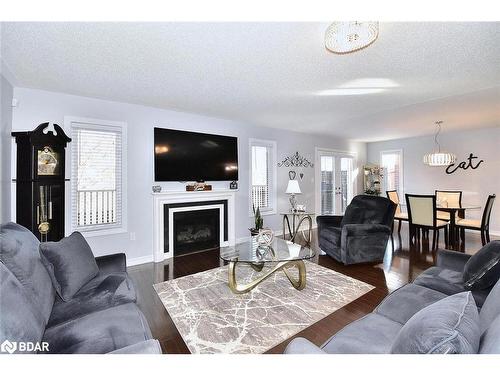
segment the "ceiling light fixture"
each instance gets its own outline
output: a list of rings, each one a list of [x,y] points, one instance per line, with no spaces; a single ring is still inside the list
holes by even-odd
[[[437,151],[435,152],[424,155],[423,162],[430,166],[448,166],[456,161],[456,154],[441,152],[440,145],[438,141],[438,137],[441,131],[441,125],[444,121],[436,121],[436,134],[435,132],[434,140],[437,146]]]
[[[334,22],[328,27],[325,33],[325,47],[330,51],[337,54],[346,54],[360,50],[372,44],[377,38],[379,33],[378,22],[362,22],[353,21],[349,22]]]

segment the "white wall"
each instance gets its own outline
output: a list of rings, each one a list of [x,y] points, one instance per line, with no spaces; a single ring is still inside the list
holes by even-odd
[[[0,151],[0,223],[10,220],[11,214],[11,162],[10,158],[11,152],[11,137],[10,135],[12,127],[12,108],[13,88],[11,84],[5,79],[3,75],[0,75],[0,103],[0,136],[1,134]]]
[[[485,161],[477,169],[459,170],[450,175],[445,173],[445,168],[439,167],[431,167],[424,165],[422,161],[423,155],[434,150],[434,141],[433,136],[419,137],[380,142],[368,143],[367,148],[368,161],[375,163],[380,163],[380,152],[384,150],[403,149],[404,167],[404,193],[434,193],[435,189],[463,190],[463,202],[469,204],[477,204],[483,207],[489,194],[496,194],[497,198],[493,208],[491,219],[492,223],[491,230],[500,235],[500,127],[454,132],[441,134],[439,139],[443,150],[457,154],[457,162],[466,160],[471,152]],[[467,217],[480,219],[483,210],[467,212]]]
[[[18,101],[18,107],[13,110],[13,130],[33,130],[40,123],[50,121],[62,126],[64,116],[76,116],[127,122],[128,126],[128,231],[136,233],[136,241],[130,241],[129,233],[88,238],[94,252],[98,255],[120,251],[126,252],[129,259],[151,257],[153,236],[152,209],[153,161],[153,127],[161,127],[237,136],[239,144],[239,190],[236,196],[236,239],[249,236],[248,228],[252,225],[252,219],[249,215],[249,154],[248,149],[249,137],[277,141],[277,157],[279,161],[293,152],[298,151],[314,163],[315,147],[329,148],[346,151],[357,152],[359,165],[364,164],[366,156],[366,144],[350,142],[341,139],[318,136],[312,136],[302,133],[253,126],[237,122],[142,106],[95,99],[31,89],[14,88],[14,96]],[[303,193],[299,198],[299,203],[304,203],[310,208],[314,208],[314,168],[308,168],[302,171],[306,174],[300,183]],[[284,193],[288,179],[288,168],[278,168],[278,212],[288,208],[288,198]],[[278,214],[264,217],[265,225],[277,230],[281,229],[281,219]],[[180,183],[164,183],[163,188],[180,190],[184,188]]]

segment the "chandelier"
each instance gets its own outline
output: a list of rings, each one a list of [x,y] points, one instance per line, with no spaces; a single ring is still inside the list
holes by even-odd
[[[378,22],[355,22],[333,22],[327,29],[325,35],[325,47],[330,51],[337,54],[345,54],[360,50],[370,45],[377,39],[379,31],[378,28]]]
[[[424,155],[423,162],[430,166],[447,166],[455,162],[456,158],[456,154],[441,152],[440,145],[438,141],[438,137],[441,130],[441,125],[444,121],[436,121],[436,131],[435,135],[434,140],[437,146],[437,152],[435,152]]]

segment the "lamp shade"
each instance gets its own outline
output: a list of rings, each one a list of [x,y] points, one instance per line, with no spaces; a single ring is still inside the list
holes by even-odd
[[[286,194],[301,194],[301,192],[299,184],[297,180],[290,180],[289,179],[288,184],[286,191]]]

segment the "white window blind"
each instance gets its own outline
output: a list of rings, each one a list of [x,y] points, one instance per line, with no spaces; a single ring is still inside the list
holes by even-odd
[[[71,180],[72,192],[71,196],[72,204],[72,229],[83,231],[118,228],[122,226],[122,203],[123,199],[122,168],[122,146],[123,134],[122,127],[80,123],[72,123],[72,157]]]
[[[402,150],[394,150],[392,151],[385,151],[381,152],[381,165],[384,170],[384,176],[385,190],[396,190],[398,193],[401,200],[404,195],[403,186],[403,169]]]
[[[275,183],[275,173],[274,169],[275,163],[275,143],[271,141],[263,141],[251,140],[250,147],[251,171],[251,209],[259,207],[262,213],[271,212],[275,211],[276,188]]]

